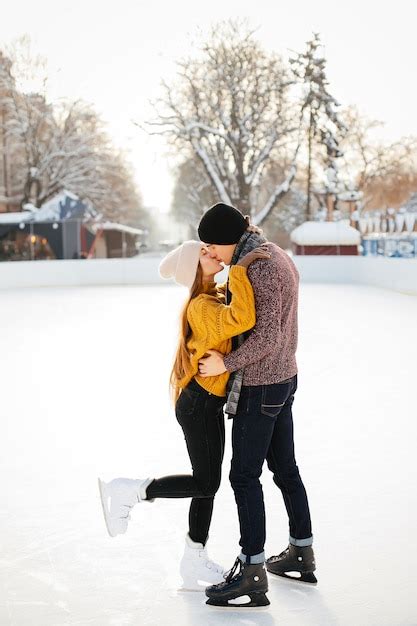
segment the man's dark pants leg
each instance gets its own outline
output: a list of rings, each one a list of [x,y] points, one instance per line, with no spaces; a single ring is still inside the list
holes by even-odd
[[[262,487],[259,480],[265,458],[274,476],[274,482],[281,489],[289,517],[290,535],[290,542],[296,545],[311,545],[312,539],[310,515],[306,493],[296,464],[294,452],[292,406],[297,385],[297,375],[287,381],[271,385],[243,386],[236,415],[233,421],[232,437],[233,455],[230,474],[230,479],[238,509],[241,536],[240,543],[243,555],[254,557],[250,562],[260,562],[264,559],[265,529],[265,512]]]

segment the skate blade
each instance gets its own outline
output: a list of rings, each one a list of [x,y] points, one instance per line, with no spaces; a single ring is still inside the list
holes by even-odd
[[[218,600],[213,598],[209,598],[206,602],[207,605],[217,608],[239,609],[244,608],[249,608],[266,609],[270,604],[270,602],[266,595],[262,593],[254,593],[252,594],[245,594],[241,597],[243,597],[247,595],[250,599],[250,601],[245,603],[233,603],[233,599],[227,600]]]
[[[108,508],[107,502],[106,483],[99,478],[98,479],[98,484],[103,514],[107,531],[110,537],[114,537],[119,533],[113,533],[110,528],[109,523],[110,512]]]
[[[291,581],[298,582],[311,585],[313,584],[317,584],[317,579],[313,572],[304,573],[300,573],[300,576],[293,576],[287,573],[278,573],[267,570],[269,574],[271,574],[276,577],[283,578]]]
[[[181,587],[177,588],[179,592],[204,592],[208,587],[214,585],[224,581],[212,582],[203,582],[205,581],[195,583],[192,581],[187,581],[189,582],[184,581]]]
[[[178,592],[183,592],[187,593],[191,592],[204,592],[206,588],[202,586],[197,588],[198,587],[194,587],[190,586],[189,587],[185,586],[182,586],[177,589]]]

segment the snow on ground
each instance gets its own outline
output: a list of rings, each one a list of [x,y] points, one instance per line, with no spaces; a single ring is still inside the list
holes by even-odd
[[[182,553],[188,510],[188,500],[163,500],[136,506],[128,534],[111,540],[104,529],[96,482],[98,474],[146,477],[190,470],[184,441],[168,399],[167,380],[176,338],[178,311],[185,292],[178,287],[103,287],[4,291],[1,296],[0,321],[2,332],[0,370],[0,473],[1,477],[0,538],[0,626],[165,626],[172,622],[181,625],[340,626],[409,626],[417,624],[416,569],[416,416],[417,298],[373,288],[331,285],[303,285],[300,300],[299,388],[294,406],[297,460],[310,498],[319,585],[314,588],[280,579],[270,580],[268,611],[209,608],[202,593],[179,593],[178,563]],[[238,551],[238,524],[234,500],[228,481],[231,424],[228,420],[223,482],[217,498],[209,543],[210,556],[230,568]],[[266,468],[263,479],[267,512],[267,554],[280,552],[287,544],[287,522],[281,497]]]

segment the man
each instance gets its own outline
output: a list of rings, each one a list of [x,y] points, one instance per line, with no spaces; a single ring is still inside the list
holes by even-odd
[[[266,242],[271,258],[257,260],[247,270],[254,290],[256,305],[256,325],[252,330],[234,339],[233,351],[225,356],[213,350],[199,361],[199,371],[202,376],[218,375],[226,371],[232,372],[229,382],[226,412],[234,418],[232,432],[233,454],[229,476],[237,504],[240,526],[240,553],[224,582],[207,588],[208,604],[234,606],[229,601],[244,595],[250,596],[250,603],[239,606],[257,606],[270,604],[265,594],[268,588],[265,566],[265,514],[262,487],[259,480],[265,458],[276,485],[281,489],[289,520],[289,546],[280,554],[266,560],[266,569],[272,573],[289,577],[288,572],[298,572],[298,580],[313,583],[317,582],[313,572],[315,568],[309,507],[306,492],[294,457],[292,406],[297,385],[297,365],[295,356],[298,335],[297,316],[299,276],[293,261],[280,247],[270,242]],[[211,255],[227,265],[232,265],[250,250],[263,244],[266,240],[236,208],[220,203],[210,208],[201,219],[198,229],[200,239],[207,244]],[[227,292],[228,303],[231,294]]]

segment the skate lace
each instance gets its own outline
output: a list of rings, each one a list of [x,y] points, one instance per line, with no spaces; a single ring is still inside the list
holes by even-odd
[[[239,558],[237,558],[234,564],[231,569],[226,572],[223,576],[223,577],[227,583],[230,582],[234,575],[238,567],[239,567],[239,573],[241,570],[241,562]]]
[[[198,554],[200,559],[204,560],[204,566],[210,570],[214,571],[218,573],[222,573],[223,572],[223,568],[218,564],[208,558],[207,554],[206,549],[202,549],[204,550],[199,550]]]
[[[289,549],[288,547],[283,551],[279,554],[280,555],[270,557],[269,561],[271,562],[275,562],[280,560],[289,554]]]
[[[216,563],[210,560],[207,560],[206,563],[206,567],[211,570],[216,571],[214,572],[221,573],[222,571],[222,567]]]

